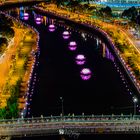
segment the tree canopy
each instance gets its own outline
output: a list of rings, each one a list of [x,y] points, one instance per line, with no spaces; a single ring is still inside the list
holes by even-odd
[[[125,17],[126,17],[132,20],[133,21],[135,21],[138,14],[138,13],[137,9],[133,6],[134,7],[130,7],[130,8],[123,11],[122,16]]]

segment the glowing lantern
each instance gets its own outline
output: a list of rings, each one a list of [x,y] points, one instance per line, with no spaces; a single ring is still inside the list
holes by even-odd
[[[54,32],[55,31],[55,27],[52,23],[50,26],[49,24],[49,30],[50,32]]]
[[[73,51],[77,49],[77,45],[75,41],[71,41],[69,44],[69,48],[72,52]]]
[[[42,20],[40,17],[38,17],[34,20],[36,20],[36,24],[41,24]]]
[[[24,13],[24,20],[28,20],[29,18],[29,14],[28,13]]]
[[[89,68],[83,68],[80,73],[81,78],[84,80],[89,80],[91,77],[92,72],[91,71]]]
[[[63,33],[63,37],[64,39],[68,39],[70,37],[70,33],[68,31],[64,31]]]
[[[79,65],[83,65],[85,63],[85,59],[86,59],[84,55],[82,54],[78,54],[76,57],[76,63]]]

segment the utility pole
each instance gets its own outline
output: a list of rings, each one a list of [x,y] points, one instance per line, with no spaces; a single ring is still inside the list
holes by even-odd
[[[64,115],[64,108],[63,101],[64,103],[63,97],[60,97],[61,102],[62,114],[62,118]]]

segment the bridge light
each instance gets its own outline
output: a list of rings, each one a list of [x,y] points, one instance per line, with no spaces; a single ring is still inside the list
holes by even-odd
[[[65,39],[69,39],[70,35],[71,34],[67,31],[64,31],[63,34],[63,38]]]
[[[71,41],[69,44],[69,50],[73,51],[77,49],[77,43],[75,41]]]
[[[76,59],[76,64],[81,65],[83,65],[85,63],[85,59],[86,59],[84,55],[82,54],[78,54],[75,59]]]
[[[91,71],[89,68],[83,68],[80,73],[81,78],[84,80],[89,80],[91,77],[92,72]]]

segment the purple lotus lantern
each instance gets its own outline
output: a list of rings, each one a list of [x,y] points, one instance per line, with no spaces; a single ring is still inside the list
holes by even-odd
[[[78,54],[76,57],[76,62],[78,65],[82,65],[85,64],[85,59],[86,59],[84,55],[82,54]]]
[[[88,68],[83,68],[80,73],[81,78],[84,80],[89,80],[91,77],[92,73],[90,69]]]
[[[54,32],[55,31],[55,27],[52,23],[50,26],[49,24],[49,30],[50,32]]]
[[[36,20],[36,24],[41,24],[42,20],[41,17],[36,17],[35,22]]]
[[[69,44],[69,48],[72,52],[73,51],[77,49],[77,45],[75,41],[71,41]]]
[[[71,34],[67,31],[64,31],[63,34],[63,38],[65,39],[69,39],[70,35]]]
[[[24,13],[24,20],[28,20],[29,18],[29,14],[28,13]]]

